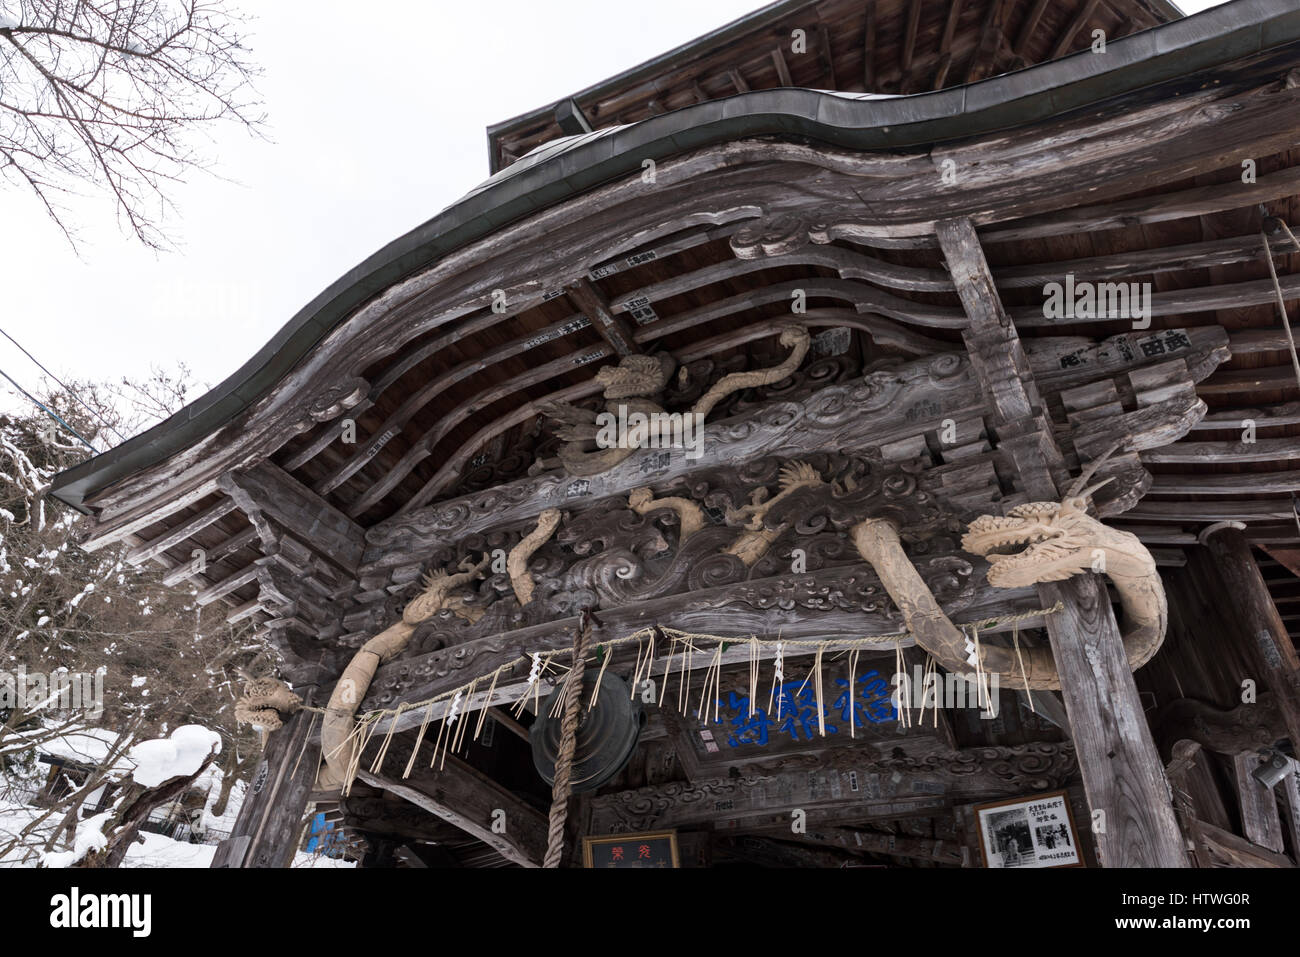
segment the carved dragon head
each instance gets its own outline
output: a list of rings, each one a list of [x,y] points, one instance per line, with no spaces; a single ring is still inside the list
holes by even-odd
[[[1113,535],[1113,531],[1087,514],[1086,505],[1077,498],[1068,498],[1060,503],[1035,502],[1014,507],[1004,516],[983,515],[972,521],[961,545],[966,551],[986,557],[991,564],[987,577],[989,584],[1003,588],[1018,588],[1041,582],[1062,580],[1093,569],[1096,563],[1097,553]]]
[[[1122,539],[1129,534],[1108,527],[1087,513],[1091,495],[1111,479],[1080,490],[1109,452],[1075,481],[1060,503],[1034,502],[1012,507],[1005,516],[982,515],[971,522],[962,540],[962,547],[967,551],[987,558],[991,565],[986,580],[995,587],[1018,588],[1042,582],[1063,580],[1088,571],[1104,571],[1114,545],[1126,545]]]
[[[655,356],[637,355],[625,356],[617,365],[601,367],[594,379],[604,387],[604,398],[611,399],[654,396],[665,388],[676,366],[676,360],[669,354],[663,353]]]
[[[402,620],[410,625],[416,625],[428,619],[443,607],[454,589],[482,576],[491,557],[486,552],[477,564],[468,556],[459,563],[459,573],[452,574],[443,568],[427,573],[423,580],[423,589],[406,606],[402,613]]]

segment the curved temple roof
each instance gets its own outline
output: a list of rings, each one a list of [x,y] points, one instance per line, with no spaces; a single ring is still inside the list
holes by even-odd
[[[1291,0],[1237,0],[1226,5],[1113,42],[1103,57],[1082,53],[962,87],[911,96],[886,98],[791,88],[752,92],[698,104],[624,127],[614,127],[557,141],[535,151],[496,175],[432,219],[369,256],[304,307],[247,363],[214,389],[162,423],[115,448],[58,475],[51,494],[84,511],[87,499],[127,476],[156,465],[228,425],[264,396],[355,310],[401,280],[506,225],[616,179],[639,173],[646,158],[662,161],[702,147],[761,136],[822,143],[853,150],[891,150],[985,134],[1049,118],[1300,40],[1300,11]]]

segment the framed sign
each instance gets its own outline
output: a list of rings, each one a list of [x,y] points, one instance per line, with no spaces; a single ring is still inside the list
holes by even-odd
[[[985,868],[1047,868],[1084,866],[1067,792],[1059,791],[1034,796],[978,805],[974,809],[979,829],[981,854]]]
[[[656,832],[633,833],[594,837],[585,837],[583,841],[584,868],[676,868],[680,866],[676,831],[660,831]]]

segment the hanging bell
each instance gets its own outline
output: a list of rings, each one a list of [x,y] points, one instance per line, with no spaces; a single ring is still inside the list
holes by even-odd
[[[645,717],[640,701],[632,699],[627,683],[607,670],[600,679],[600,691],[594,707],[588,710],[600,671],[592,668],[585,673],[571,778],[571,791],[577,793],[594,790],[615,777],[629,761],[636,747]],[[555,763],[560,746],[563,708],[558,704],[563,688],[562,683],[548,696],[530,730],[530,738],[534,764],[541,777],[549,784],[553,784]]]

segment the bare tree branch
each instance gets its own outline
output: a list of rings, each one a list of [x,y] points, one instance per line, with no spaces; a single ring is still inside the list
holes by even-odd
[[[248,57],[239,29],[243,21],[223,0],[0,0],[0,179],[33,193],[71,242],[74,236],[63,200],[86,184],[113,197],[120,219],[140,241],[155,249],[169,245],[163,222],[173,208],[167,190],[194,169],[207,169],[210,163],[190,146],[191,134],[227,120],[259,133],[264,118],[252,82],[260,73]]]

